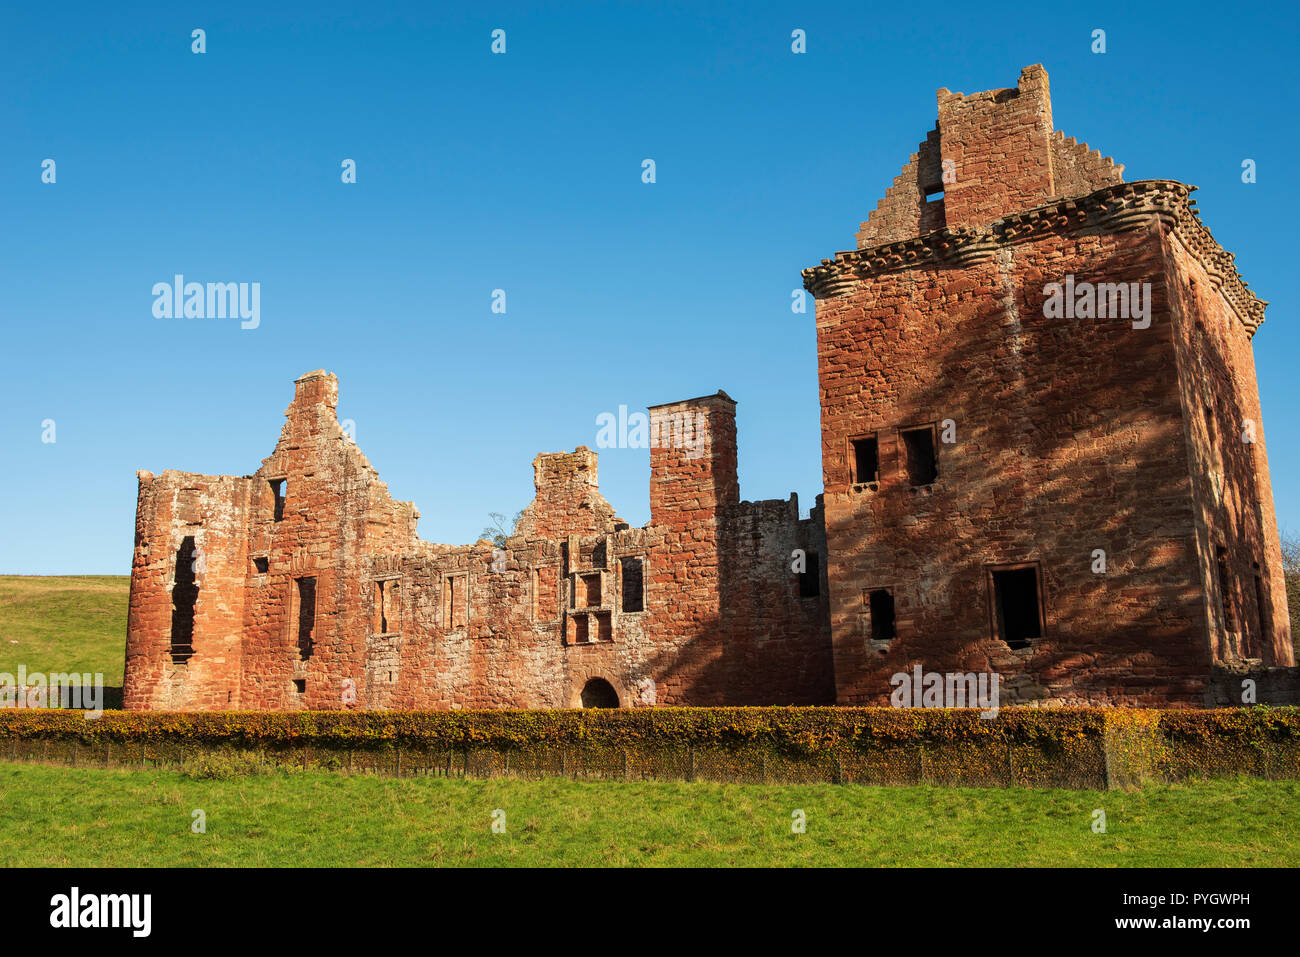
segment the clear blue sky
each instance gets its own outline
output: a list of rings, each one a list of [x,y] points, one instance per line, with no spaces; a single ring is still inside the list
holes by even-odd
[[[452,5],[306,4],[222,3],[7,5],[0,17],[0,266],[4,349],[0,353],[1,573],[125,573],[130,569],[137,469],[249,474],[274,447],[296,375],[322,367],[340,376],[340,417],[356,421],[357,440],[396,498],[417,502],[426,541],[472,542],[492,511],[512,513],[530,501],[534,454],[595,444],[597,414],[727,390],[738,401],[741,495],[752,500],[798,493],[805,511],[821,488],[814,321],[789,310],[801,269],[854,244],[853,234],[934,122],[936,88],[973,92],[1015,85],[1021,67],[1041,61],[1050,73],[1056,126],[1126,165],[1125,179],[1172,178],[1195,184],[1203,217],[1270,310],[1254,343],[1279,522],[1300,531],[1300,332],[1291,224],[1297,216],[1296,11],[1280,4],[1102,5],[1077,13],[1071,4],[790,4]],[[179,272],[194,280],[261,282],[261,327],[242,331],[234,320],[156,320],[151,287]],[[648,521],[648,453],[627,448],[600,452],[601,489],[627,521]],[[357,184],[339,182],[343,158],[357,161]],[[492,29],[506,29],[507,54],[490,53]],[[1258,183],[1241,183],[1242,159],[1257,160]],[[490,312],[494,288],[507,290],[507,315]],[[1092,29],[1107,30],[1107,53],[1090,52]],[[191,53],[192,29],[207,30],[207,53]],[[807,54],[790,52],[793,29],[807,31]],[[657,183],[641,183],[642,159],[657,161]],[[57,183],[41,183],[43,159],[57,161]],[[41,443],[43,419],[56,421],[56,443]]]

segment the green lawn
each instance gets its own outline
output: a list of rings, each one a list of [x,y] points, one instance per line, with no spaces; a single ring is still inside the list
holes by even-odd
[[[17,675],[18,665],[25,665],[28,671],[56,672],[101,673],[106,687],[118,687],[122,685],[130,576],[0,576],[0,671]]]
[[[177,772],[91,769],[0,763],[0,866],[232,866],[791,865],[1300,866],[1300,830],[1290,825],[1300,811],[1300,782],[1246,779],[1154,787],[1134,792],[811,785],[790,786],[412,778],[398,779],[313,772],[277,772],[212,781]],[[205,811],[207,833],[191,834],[192,811]],[[1092,833],[1093,809],[1105,810],[1107,833]],[[794,810],[806,812],[806,834],[791,833]],[[505,810],[505,834],[492,833],[492,813]]]

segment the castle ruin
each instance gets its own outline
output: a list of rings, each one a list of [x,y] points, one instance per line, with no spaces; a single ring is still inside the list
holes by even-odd
[[[938,122],[858,232],[857,246],[803,272],[816,303],[824,495],[804,520],[795,500],[740,500],[734,403],[724,392],[649,409],[652,434],[668,436],[683,419],[697,424],[696,441],[651,443],[650,523],[631,529],[598,492],[596,455],[584,447],[534,459],[535,496],[506,544],[436,545],[417,538],[415,506],[395,500],[336,420],[337,380],[321,370],[298,378],[278,446],[250,477],[140,472],[124,695],[128,709],[519,708],[688,705],[887,704],[896,672],[998,672],[1004,703],[1188,706],[1223,703],[1236,674],[1278,674],[1294,664],[1252,347],[1265,310],[1196,214],[1189,186],[1165,179],[1123,183],[1121,167],[1054,130],[1046,70],[1033,65],[1014,88],[967,95],[938,91]]]

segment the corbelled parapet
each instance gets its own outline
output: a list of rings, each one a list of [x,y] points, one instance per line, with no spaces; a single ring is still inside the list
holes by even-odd
[[[1084,229],[1138,230],[1157,220],[1165,226],[1205,268],[1252,337],[1263,320],[1267,302],[1256,297],[1237,271],[1233,255],[1222,248],[1201,220],[1191,194],[1197,187],[1170,180],[1145,180],[1109,186],[1084,196],[1058,200],[1002,218],[984,227],[946,227],[911,239],[841,252],[802,272],[804,287],[818,298],[832,298],[847,293],[858,282],[874,274],[917,267],[960,268],[993,256],[998,247],[1047,233],[1066,233]]]

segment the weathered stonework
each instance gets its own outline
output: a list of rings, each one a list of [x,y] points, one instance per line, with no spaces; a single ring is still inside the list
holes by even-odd
[[[1241,680],[1259,674],[1262,699],[1294,699],[1297,687],[1251,342],[1265,311],[1196,214],[1189,186],[1166,180],[1123,183],[1121,167],[1053,129],[1047,73],[1039,65],[1023,70],[1018,87],[966,96],[938,91],[938,123],[859,231],[857,247],[803,272],[815,298],[825,498],[801,521],[796,499],[746,503],[738,495],[735,403],[724,393],[651,408],[650,523],[631,529],[598,492],[596,455],[585,447],[534,459],[535,496],[506,544],[438,545],[418,540],[414,505],[396,501],[336,421],[337,381],[324,371],[300,377],[278,446],[251,477],[140,473],[125,682],[126,707],[136,709],[461,708],[888,703],[897,672],[999,672],[1002,703],[1184,705],[1239,703]],[[1080,290],[1108,284],[1102,310],[1052,307],[1052,284]],[[791,570],[796,552],[808,556],[805,575]]]
[[[918,664],[931,671],[998,671],[1005,703],[1201,704],[1223,699],[1223,681],[1212,690],[1212,674],[1225,665],[1293,666],[1281,562],[1251,345],[1265,311],[1195,213],[1189,186],[1169,181],[1121,182],[1121,168],[1053,130],[1046,72],[1037,66],[1023,70],[1018,88],[966,96],[938,91],[939,124],[858,234],[859,247],[804,271],[805,286],[816,295],[826,521],[837,700],[842,704],[887,703],[890,676]],[[1147,284],[1150,323],[1110,309],[1065,317],[1048,305],[1050,283]],[[923,434],[908,457],[909,429],[932,435],[934,475],[909,473],[909,461],[926,458]]]
[[[485,541],[461,547],[419,541],[413,504],[396,502],[336,420],[337,384],[334,376],[315,371],[300,378],[277,448],[256,473],[242,478],[141,472],[126,665],[125,704],[132,709],[543,708],[587,705],[822,704],[834,702],[824,572],[810,597],[790,565],[794,548],[825,554],[819,509],[801,521],[796,500],[744,503],[738,493],[734,402],[723,393],[652,409],[651,492],[652,522],[640,529],[621,521],[597,489],[597,456],[586,447],[534,460],[536,495],[502,550]],[[696,432],[683,436],[672,431],[684,421]]]

